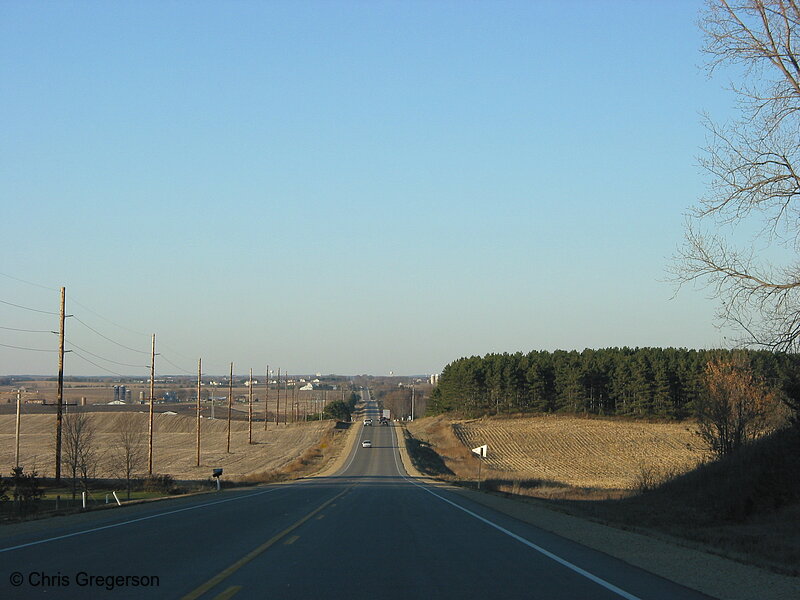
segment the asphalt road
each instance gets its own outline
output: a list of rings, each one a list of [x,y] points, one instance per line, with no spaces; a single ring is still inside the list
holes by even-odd
[[[361,440],[371,439],[372,448],[356,446],[342,469],[333,476],[303,480],[295,483],[232,491],[57,519],[47,531],[3,535],[0,545],[0,598],[42,597],[241,599],[501,599],[527,598],[548,599],[687,599],[708,597],[469,501],[438,486],[429,486],[408,478],[400,464],[393,427],[358,425]],[[367,409],[377,424],[378,409],[371,401]]]

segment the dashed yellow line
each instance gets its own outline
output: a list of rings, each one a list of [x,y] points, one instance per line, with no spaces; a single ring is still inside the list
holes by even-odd
[[[228,600],[232,597],[239,591],[242,589],[242,586],[231,586],[223,592],[215,596],[213,600]]]
[[[346,488],[334,497],[328,500],[312,511],[250,552],[240,559],[200,586],[188,594],[182,597],[182,600],[195,600],[214,587],[218,585],[242,567],[257,557],[288,534],[316,515],[342,496],[348,492],[350,488]],[[224,594],[234,588],[229,588]],[[236,593],[237,589],[231,593]]]
[[[292,544],[299,539],[300,536],[296,535],[291,537],[284,542],[284,545],[290,545]]]

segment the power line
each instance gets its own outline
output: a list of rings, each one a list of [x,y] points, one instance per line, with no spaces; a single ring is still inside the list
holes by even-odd
[[[119,324],[98,313],[87,306],[77,301],[78,300],[71,299],[71,302],[81,307],[90,313],[99,318],[115,326],[128,332],[147,337],[151,334],[146,334],[129,328]]]
[[[158,354],[159,357],[172,366],[183,372],[188,374],[193,375],[193,373],[179,366],[172,362],[168,359],[162,354]]]
[[[20,332],[41,333],[55,333],[51,330],[42,330],[24,329],[1,326],[0,325],[0,329]]]
[[[120,343],[104,335],[84,322],[76,316],[73,315],[73,318],[87,328],[104,339],[116,345],[131,351],[142,354],[149,354],[148,352],[135,349]]]
[[[60,291],[56,288],[52,288],[32,282],[14,276],[8,275],[10,274],[0,272],[0,276],[1,275],[10,279],[18,281],[32,286],[51,291]]]
[[[106,358],[102,356],[93,353],[75,344],[69,340],[66,341],[73,347],[81,351],[94,357],[105,361],[123,366],[135,367],[140,368],[147,368],[147,365],[140,365],[125,363]]]
[[[28,310],[34,312],[51,315],[58,316],[59,313],[31,308],[26,306],[16,304],[2,300],[0,300],[0,303],[4,304],[18,308]]]
[[[86,362],[102,370],[120,377],[124,377],[126,376],[101,366],[86,358],[76,351],[72,351],[72,354],[80,358]]]
[[[4,344],[0,343],[0,346],[8,348],[31,351],[46,352],[57,352],[57,350],[42,349],[34,348],[21,347],[17,346]]]
[[[74,299],[75,298],[70,298],[70,302],[81,307],[90,313],[99,318],[119,328],[138,335],[149,336],[149,334],[142,333],[119,324],[98,313],[89,307]],[[24,283],[32,286],[50,291],[59,291],[59,288],[50,287],[39,284],[17,277],[8,274],[0,271],[0,275],[10,279]],[[12,304],[13,306],[17,306],[20,308],[27,308],[20,306]],[[57,313],[45,313],[48,314],[59,314]],[[47,312],[45,311],[36,311],[39,312]],[[30,310],[35,310],[37,309],[32,309],[28,308]],[[6,304],[11,304],[6,302]]]
[[[188,360],[195,360],[192,358],[182,354],[176,350],[165,343],[163,342],[159,342],[159,345],[161,348],[165,348],[178,356],[183,359]]]

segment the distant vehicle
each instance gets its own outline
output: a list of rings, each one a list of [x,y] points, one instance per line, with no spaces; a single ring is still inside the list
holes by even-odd
[[[364,419],[364,425],[367,426],[372,426],[373,422],[374,421],[370,418],[368,419]]]
[[[383,426],[388,426],[389,424],[389,420],[387,417],[383,416],[382,415],[379,419],[379,424]]]
[[[371,441],[369,440],[366,440],[362,441],[362,447],[365,448],[370,448],[371,446]]]

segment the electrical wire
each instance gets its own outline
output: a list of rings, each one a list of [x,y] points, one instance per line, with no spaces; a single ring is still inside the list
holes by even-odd
[[[119,328],[132,333],[146,337],[150,337],[150,334],[143,333],[129,328],[119,324],[98,313],[87,306],[79,302],[71,297],[70,302],[82,308],[88,312],[101,319]]]
[[[59,313],[48,311],[41,310],[28,307],[21,305],[16,304],[2,300],[0,300],[0,303],[4,304],[18,308],[28,310],[34,312],[51,315],[58,316]]]
[[[36,287],[47,290],[52,291],[60,291],[56,288],[53,288],[42,285],[35,283],[10,275],[6,273],[0,272],[0,275],[8,278],[14,280]]]
[[[81,320],[77,316],[73,315],[74,319],[85,327],[101,337],[106,340],[116,345],[131,351],[142,354],[149,354],[149,352],[136,349],[130,347],[120,343],[104,335]]]
[[[159,357],[166,362],[175,368],[187,374],[191,375],[195,374],[191,371],[189,371],[177,365],[168,359],[162,354],[158,354]]]
[[[102,370],[120,377],[124,377],[126,376],[116,372],[101,366],[97,364],[83,356],[78,352],[74,350],[70,353],[80,358],[86,362]]]
[[[147,368],[147,366],[120,362],[110,359],[104,357],[93,353],[75,344],[69,340],[65,340],[69,345],[89,355],[102,360],[119,365],[124,366],[134,367],[141,368]]]
[[[162,341],[159,341],[159,348],[165,348],[172,353],[185,360],[192,361],[196,359],[185,355],[181,353]]]
[[[24,329],[1,326],[0,325],[0,329],[20,332],[41,333],[55,333],[50,330],[42,330]]]
[[[0,346],[10,348],[22,350],[32,351],[45,352],[58,352],[58,350],[41,349],[33,348],[21,347],[13,345],[9,345],[0,343]]]

